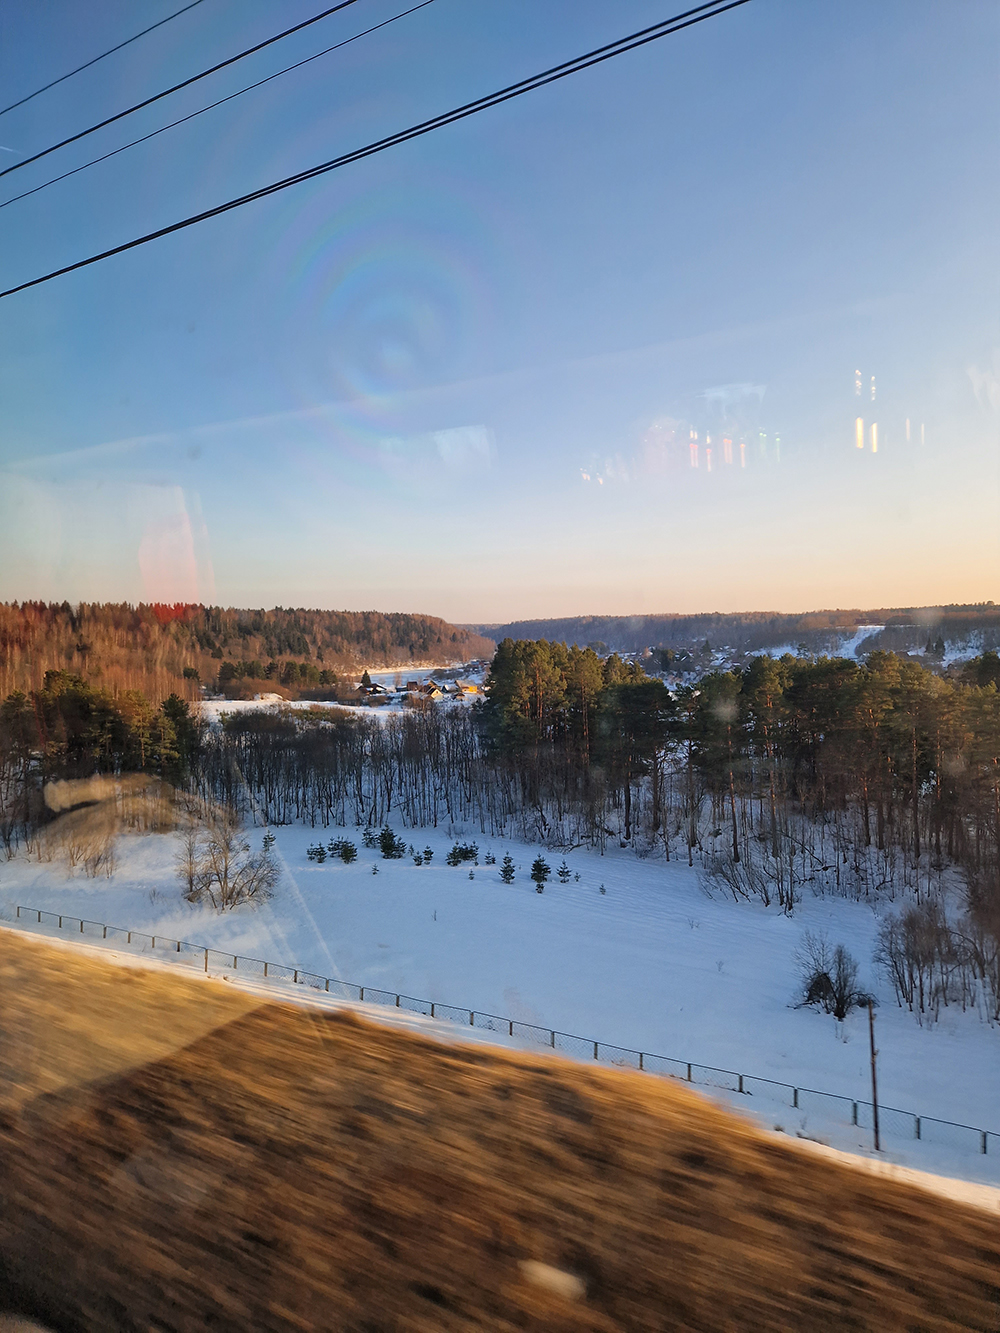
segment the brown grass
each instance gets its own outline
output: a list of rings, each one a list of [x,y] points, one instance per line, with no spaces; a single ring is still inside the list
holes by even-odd
[[[1000,1240],[994,1218],[912,1188],[801,1155],[677,1087],[646,1077],[432,1041],[337,1014],[253,1001],[222,986],[72,955],[5,933],[0,941],[0,1057],[10,1085],[0,1110],[0,1273],[24,1307],[60,1329],[115,1330],[491,1330],[1000,1329]],[[577,1300],[531,1281],[531,1261],[577,1276],[586,1294]]]

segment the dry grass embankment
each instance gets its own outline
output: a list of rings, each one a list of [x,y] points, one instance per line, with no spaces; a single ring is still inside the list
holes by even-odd
[[[3,932],[0,949],[0,1277],[30,1312],[65,1330],[465,1330],[999,1329],[1000,1237],[990,1215],[794,1151],[677,1087],[646,1077],[432,1041],[342,1015],[258,1001],[218,983],[116,965]],[[575,1277],[559,1288],[551,1269]]]

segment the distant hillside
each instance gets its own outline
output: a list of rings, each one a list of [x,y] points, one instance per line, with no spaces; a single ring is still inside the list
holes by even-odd
[[[432,616],[395,613],[306,610],[300,609],[246,610],[188,605],[68,604],[0,604],[0,698],[15,690],[39,689],[47,670],[66,669],[93,684],[115,689],[139,688],[155,701],[174,691],[194,696],[199,681],[217,680],[222,663],[307,663],[327,673],[371,667],[408,667],[412,662],[439,665],[492,655],[493,641]]]
[[[466,626],[499,642],[503,637],[550,640],[595,647],[600,651],[639,652],[648,647],[687,650],[703,647],[706,641],[714,648],[728,648],[739,654],[782,649],[801,650],[815,654],[844,652],[846,645],[897,651],[923,650],[929,639],[943,638],[946,644],[968,644],[973,652],[1000,644],[1000,607],[987,603],[928,608],[885,608],[874,610],[827,610],[790,614],[763,612],[729,614],[703,613],[695,615],[589,616]],[[872,626],[871,634],[859,633],[866,626]]]

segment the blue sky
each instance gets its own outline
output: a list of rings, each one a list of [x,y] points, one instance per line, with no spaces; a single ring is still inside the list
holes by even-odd
[[[990,0],[755,0],[735,11],[397,149],[0,303],[0,599],[177,600],[418,610],[468,622],[563,614],[897,605],[1000,598],[1000,370],[998,108],[1000,9]],[[0,212],[0,265],[5,287],[360,145],[662,18],[680,8],[644,0],[436,0],[417,14]],[[0,120],[0,167],[319,10],[319,2],[210,0]],[[41,0],[0,8],[0,86],[6,103],[178,7],[176,0],[133,4]],[[1,201],[408,7],[366,1],[0,182]]]

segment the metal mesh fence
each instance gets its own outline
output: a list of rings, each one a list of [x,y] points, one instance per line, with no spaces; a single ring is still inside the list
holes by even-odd
[[[590,1060],[676,1079],[725,1093],[727,1101],[762,1115],[787,1110],[831,1124],[873,1131],[875,1110],[870,1102],[610,1044],[495,1015],[329,978],[287,965],[251,958],[174,939],[96,922],[66,914],[17,905],[15,919],[27,926],[68,933],[90,941],[98,940],[133,953],[159,955],[206,972],[235,973],[249,980],[306,986],[341,1001],[372,1003],[504,1035],[526,1044],[553,1049],[577,1060]],[[881,1137],[895,1141],[906,1139],[967,1153],[1000,1155],[1000,1133],[880,1105],[879,1126]]]
[[[644,1062],[640,1052],[605,1043],[595,1043],[595,1048],[597,1052],[596,1058],[602,1062],[625,1068],[641,1069]]]
[[[470,1010],[435,1002],[433,1009],[433,1016],[447,1021],[470,1025]]]
[[[471,1012],[469,1017],[473,1020],[470,1025],[478,1029],[491,1031],[509,1035],[510,1025],[511,1020],[494,1015],[477,1012]]]

